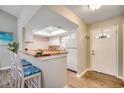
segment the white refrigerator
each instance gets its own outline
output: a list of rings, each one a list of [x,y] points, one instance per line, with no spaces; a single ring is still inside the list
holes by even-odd
[[[78,57],[78,49],[79,51],[77,41],[76,39],[68,39],[66,43],[66,48],[68,52],[67,59],[67,68],[73,71],[76,71],[77,73],[77,69]]]

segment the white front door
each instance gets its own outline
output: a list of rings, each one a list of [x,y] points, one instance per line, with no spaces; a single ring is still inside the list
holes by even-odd
[[[91,69],[97,71],[108,74],[113,75],[115,75],[116,77],[117,73],[117,65],[118,67],[117,62],[117,26],[112,26],[114,27],[110,27],[102,30],[92,31],[91,34],[91,43],[92,41],[91,46]]]

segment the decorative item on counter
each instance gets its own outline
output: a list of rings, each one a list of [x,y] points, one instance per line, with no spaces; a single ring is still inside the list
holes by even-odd
[[[18,43],[13,41],[13,42],[8,43],[8,49],[13,52],[16,53],[17,53],[18,47]]]
[[[48,54],[44,53],[44,50],[40,49],[36,50],[35,58],[36,57],[41,57],[46,56],[50,56],[52,54],[46,53]]]
[[[40,50],[36,50],[36,54],[34,55],[42,55],[43,54],[43,50],[39,49]]]
[[[52,54],[46,54],[38,55],[40,54],[35,54],[35,57],[39,57],[50,56]]]

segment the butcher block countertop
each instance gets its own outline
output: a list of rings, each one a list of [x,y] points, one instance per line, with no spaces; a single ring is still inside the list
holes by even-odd
[[[45,60],[57,58],[65,56],[67,56],[68,51],[67,53],[67,51],[62,51],[58,52],[56,51],[44,52],[44,53],[40,55],[36,55],[36,52],[32,51],[20,51],[20,53],[22,53],[36,58],[41,60]]]
[[[19,51],[22,53],[35,57],[44,57],[55,56],[65,54],[69,53],[66,51],[44,51],[43,54],[37,55],[35,51]]]

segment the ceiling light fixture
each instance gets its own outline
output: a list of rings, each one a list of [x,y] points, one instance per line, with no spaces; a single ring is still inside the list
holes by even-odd
[[[110,35],[102,31],[101,33],[96,36],[96,40],[97,39],[109,38],[110,36]]]
[[[39,31],[34,31],[36,32],[33,31],[35,35],[47,36],[48,37],[54,36],[66,33],[68,32],[64,30],[57,27],[51,26],[49,26]]]
[[[100,7],[101,9],[101,5],[88,5],[88,8],[93,11],[95,11],[99,9]]]

